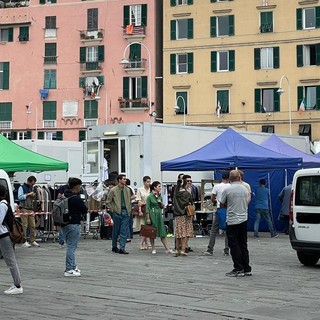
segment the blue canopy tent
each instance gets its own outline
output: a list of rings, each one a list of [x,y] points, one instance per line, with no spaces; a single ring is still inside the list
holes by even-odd
[[[284,155],[295,157],[301,157],[303,162],[302,167],[305,168],[311,168],[320,167],[320,159],[316,157],[303,152],[297,149],[286,143],[274,134],[272,134],[269,138],[260,144],[262,146],[270,150],[280,153]]]
[[[167,161],[161,162],[161,171],[177,171],[181,172],[192,171],[210,171],[217,170],[219,171],[228,169],[239,168],[245,171],[245,179],[251,186],[253,191],[258,185],[258,181],[262,178],[265,178],[271,191],[271,204],[276,203],[277,197],[285,183],[287,176],[287,169],[292,169],[292,172],[302,168],[302,157],[293,157],[274,152],[256,144],[245,138],[231,128],[229,128],[215,139],[206,145],[186,155]],[[254,208],[254,201],[251,201],[249,208],[248,229],[252,230],[255,217]],[[274,208],[273,212],[276,228],[279,230],[282,226],[274,215],[280,211]]]

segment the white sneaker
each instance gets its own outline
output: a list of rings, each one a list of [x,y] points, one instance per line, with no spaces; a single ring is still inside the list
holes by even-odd
[[[35,241],[34,241],[29,244],[32,246],[40,247],[40,245]]]
[[[78,267],[77,265],[74,270],[75,271],[79,273],[81,273],[81,271]]]
[[[22,247],[27,248],[31,247],[31,246],[27,241],[23,243],[22,246]]]
[[[174,250],[170,249],[165,251],[168,255],[170,253],[171,254],[175,254],[176,252]]]
[[[156,250],[152,250],[152,254],[156,254]]]
[[[64,274],[65,277],[80,277],[81,275],[81,273],[74,270],[67,270],[69,271],[65,271]]]
[[[23,293],[23,289],[21,285],[20,288],[16,287],[17,286],[13,286],[8,289],[4,291],[4,294],[8,295],[12,295],[21,294]]]

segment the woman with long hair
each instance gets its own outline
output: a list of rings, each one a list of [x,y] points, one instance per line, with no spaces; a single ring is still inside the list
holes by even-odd
[[[163,204],[161,193],[161,183],[158,181],[154,181],[151,185],[151,194],[147,197],[146,206],[146,218],[147,224],[151,224],[157,228],[157,236],[160,237],[161,241],[166,249],[166,253],[175,253],[170,248],[166,240],[167,234],[162,214]],[[155,245],[155,239],[150,239],[152,247],[152,254],[156,254]]]
[[[188,241],[188,238],[193,236],[194,234],[193,228],[192,217],[187,216],[186,208],[189,204],[193,204],[192,196],[188,189],[188,182],[184,175],[184,179],[178,179],[176,189],[175,187],[173,200],[174,208],[174,215],[176,222],[175,232],[176,244],[176,255],[187,256],[186,249]]]

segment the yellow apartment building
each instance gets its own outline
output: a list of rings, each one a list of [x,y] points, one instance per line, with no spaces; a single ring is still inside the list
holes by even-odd
[[[309,136],[311,140],[320,140],[320,5],[319,0],[164,0],[163,56],[164,61],[163,82],[163,122],[189,125],[237,128],[243,130]]]

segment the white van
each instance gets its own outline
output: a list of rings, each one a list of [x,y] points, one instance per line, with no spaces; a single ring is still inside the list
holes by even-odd
[[[0,169],[0,184],[5,186],[8,191],[10,203],[13,211],[15,210],[14,205],[14,201],[12,185],[10,179],[8,175],[5,171]]]
[[[292,247],[296,250],[299,261],[306,266],[312,266],[316,265],[320,257],[320,168],[315,168],[313,169],[305,169],[299,170],[295,173],[292,184],[291,207],[289,218],[290,218],[290,239]]]

